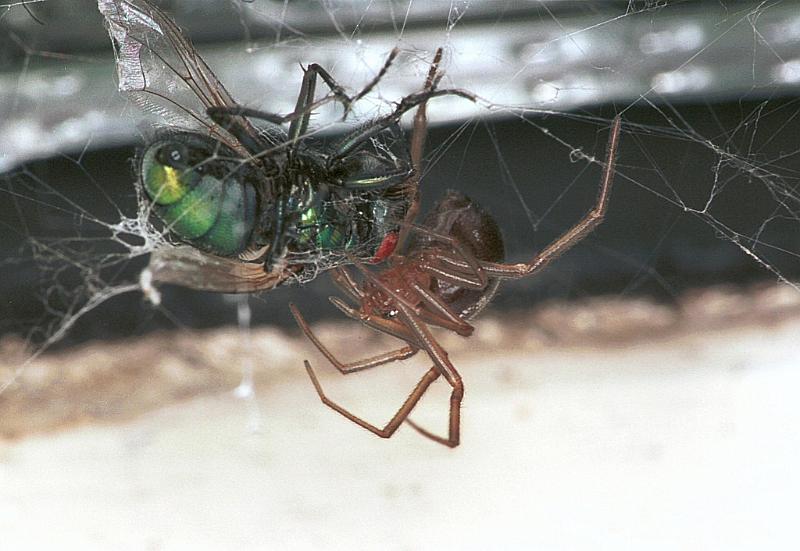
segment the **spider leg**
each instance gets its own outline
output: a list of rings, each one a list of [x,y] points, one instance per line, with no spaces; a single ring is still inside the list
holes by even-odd
[[[391,437],[403,421],[407,421],[407,417],[433,382],[441,375],[435,366],[426,372],[400,408],[383,428],[379,428],[363,420],[328,398],[325,394],[317,377],[307,359],[304,364],[318,395],[323,403],[349,420],[383,438]]]
[[[464,393],[463,383],[460,375],[449,360],[447,353],[444,349],[435,339],[426,324],[415,311],[414,307],[367,270],[363,264],[353,259],[356,266],[362,273],[392,299],[404,326],[414,335],[414,344],[427,352],[434,364],[434,369],[445,378],[452,388],[450,400],[448,435],[447,439],[423,430],[419,431],[424,435],[442,444],[452,447],[458,446],[460,441],[460,408]],[[405,412],[405,417],[409,413],[420,396]],[[406,407],[408,400],[398,412],[398,416]],[[419,430],[420,426],[414,426]]]
[[[454,448],[460,444],[460,410],[464,392],[461,376],[449,360],[447,353],[434,338],[425,324],[420,322],[416,315],[403,304],[399,302],[398,307],[403,317],[412,331],[417,334],[424,348],[434,363],[434,369],[445,378],[452,388],[450,399],[448,431],[447,438],[438,436],[422,428],[408,419],[405,420],[421,434],[441,444]]]
[[[454,272],[452,269],[444,267],[437,263],[435,264],[433,263],[423,266],[423,270],[437,279],[443,281],[468,289],[477,290],[482,290],[487,286],[488,280],[484,277],[482,278],[468,273]]]
[[[404,325],[397,321],[374,316],[363,315],[360,311],[349,306],[337,297],[329,297],[330,302],[347,316],[352,319],[361,323],[379,332],[385,333],[405,341],[411,345],[418,348],[416,338]]]
[[[415,283],[411,283],[409,288],[414,290],[419,300],[431,306],[433,310],[422,309],[418,314],[422,321],[448,329],[464,336],[472,335],[474,328],[456,315],[449,307],[430,292]],[[371,316],[366,316],[360,312],[347,306],[335,297],[330,297],[331,302],[351,318],[371,326],[378,324],[382,325],[378,330],[391,334],[410,343],[417,345],[417,338],[406,329],[404,324],[393,321]],[[372,273],[359,261],[353,257],[349,257],[351,262],[361,271],[365,278],[383,290],[397,303],[403,303],[409,309],[414,310],[415,306],[406,299],[392,291]]]
[[[413,133],[411,143],[411,156],[413,165],[416,171],[420,171],[427,133],[427,102],[423,101],[419,106],[415,115],[414,120]],[[429,70],[423,90],[424,92],[428,92],[432,91],[438,81],[437,76],[438,70],[443,54],[443,50],[440,46],[436,51]]]
[[[339,361],[322,343],[313,332],[307,322],[294,304],[290,304],[289,307],[297,323],[303,331],[306,336],[329,361],[338,370],[343,374],[347,374],[368,369],[374,367],[411,357],[417,353],[419,349],[412,346],[408,346],[372,357],[356,361],[345,363]]]
[[[331,297],[331,302],[350,317],[378,330],[398,337],[409,343],[409,347],[357,362],[355,370],[365,369],[407,357],[419,349],[424,349],[435,364],[422,378],[397,412],[383,428],[378,428],[350,412],[327,397],[309,362],[305,361],[306,369],[322,402],[351,421],[381,437],[389,438],[408,416],[429,387],[439,376],[443,376],[452,387],[450,402],[448,438],[437,436],[414,424],[414,428],[435,441],[450,447],[457,447],[460,441],[460,407],[464,392],[461,377],[449,360],[446,352],[433,337],[425,322],[416,314],[413,307],[367,270],[360,262],[357,266],[364,274],[370,280],[392,299],[402,322],[365,314],[354,309],[335,297]],[[302,329],[323,354],[344,373],[353,371],[352,365],[346,366],[339,363],[325,348],[313,333],[296,308],[292,305],[292,312]]]
[[[434,309],[433,323],[451,330],[462,336],[467,337],[473,333],[474,327],[460,318],[448,305],[432,292],[425,289],[413,281],[410,286],[428,306]],[[427,323],[432,323],[426,319]]]
[[[419,211],[419,194],[418,190],[422,172],[422,160],[427,134],[427,101],[419,105],[415,114],[410,149],[412,167],[414,175],[408,180],[407,191],[411,198],[410,206],[404,218],[405,225],[401,228],[398,240],[397,247],[400,251],[408,236],[410,223],[415,219]],[[423,90],[428,91],[433,89],[443,52],[443,48],[437,48],[430,67]]]
[[[435,263],[429,261],[421,266],[424,270],[434,276],[468,288],[479,289],[485,288],[488,283],[488,279],[482,268],[481,264],[469,250],[465,248],[459,240],[418,225],[412,225],[411,228],[423,234],[434,238],[448,245],[461,257],[461,261],[440,250],[436,250],[429,256]]]
[[[344,267],[340,267],[333,269],[330,273],[335,285],[348,296],[357,301],[361,300],[366,296],[364,292],[360,290],[350,274]]]
[[[348,306],[342,301],[335,297],[330,297],[331,302],[346,315],[351,318],[366,324],[376,330],[390,334],[400,339],[409,342],[413,340],[413,336],[406,330],[402,324],[389,320],[374,318],[365,318],[360,312]],[[432,300],[432,306],[438,311],[446,309],[441,316],[432,316],[426,321],[458,332],[466,330],[463,326],[468,326],[467,332],[472,333],[472,327],[467,324],[442,302],[428,291],[419,288],[418,292],[424,297],[430,296]],[[359,302],[365,297],[365,293],[359,289],[346,267],[333,269],[331,274],[335,284],[348,296],[354,300]]]
[[[598,225],[602,222],[606,212],[608,204],[615,171],[615,167],[621,124],[621,118],[617,115],[612,124],[610,136],[608,143],[604,169],[596,202],[593,208],[577,223],[569,230],[554,241],[527,263],[509,264],[501,264],[485,262],[480,262],[481,267],[489,276],[504,279],[515,279],[529,275],[537,271],[581,241],[585,237]]]
[[[473,317],[487,306],[498,289],[500,282],[499,278],[490,279],[481,266],[477,271],[472,268],[471,262],[459,261],[443,251],[436,251],[428,262],[420,264],[423,270],[440,281],[444,281],[462,288],[480,291],[483,296],[467,310],[458,313],[459,319],[465,320]],[[465,254],[470,255],[469,251],[464,250]],[[479,262],[473,257],[474,262]]]

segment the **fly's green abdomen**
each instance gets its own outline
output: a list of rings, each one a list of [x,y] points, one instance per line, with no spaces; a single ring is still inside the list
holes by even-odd
[[[175,236],[202,250],[221,256],[234,256],[248,247],[255,222],[256,208],[256,195],[254,187],[246,181],[242,163],[234,154],[215,141],[194,135],[176,135],[155,143],[146,150],[141,162],[142,185],[153,206],[154,211]]]

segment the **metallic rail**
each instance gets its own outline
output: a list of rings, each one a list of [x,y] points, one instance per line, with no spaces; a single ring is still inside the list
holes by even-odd
[[[278,112],[291,111],[302,75],[298,63],[316,62],[330,69],[343,84],[356,88],[374,75],[393,46],[406,51],[379,88],[381,101],[364,101],[356,117],[375,115],[391,101],[417,89],[425,70],[424,54],[444,45],[447,50],[447,84],[469,89],[495,107],[491,109],[457,99],[441,99],[429,113],[434,122],[454,122],[475,116],[500,115],[508,108],[562,111],[602,104],[630,105],[638,101],[673,102],[738,98],[758,99],[796,92],[800,83],[800,11],[792,1],[764,7],[758,2],[706,2],[667,4],[631,12],[630,2],[591,3],[556,1],[528,3],[475,0],[468,2],[365,2],[361,0],[320,2],[230,1],[175,3],[173,13],[236,99],[246,105]],[[0,9],[0,167],[0,173],[32,159],[132,143],[138,139],[141,115],[116,92],[115,73],[109,40],[93,1],[38,3],[27,6],[46,25],[40,25],[19,5]],[[322,112],[314,119],[318,125],[334,121],[333,112]]]

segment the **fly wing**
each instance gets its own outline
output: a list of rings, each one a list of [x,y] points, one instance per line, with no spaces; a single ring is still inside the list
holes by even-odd
[[[236,103],[176,24],[168,15],[145,0],[98,0],[98,7],[106,21],[115,49],[119,88],[144,110],[155,115],[167,124],[210,134],[239,152],[246,153],[237,140],[209,118],[205,111],[210,107],[235,107]],[[247,120],[241,120],[244,130],[254,136],[258,133]]]
[[[120,90],[145,111],[154,114],[163,124],[212,136],[247,158],[250,154],[235,137],[217,124],[206,114],[209,107],[237,107],[236,102],[169,16],[146,0],[98,0],[98,7],[105,20],[114,45]],[[200,290],[230,293],[247,293],[274,288],[294,276],[290,270],[276,270],[266,273],[262,264],[208,255],[188,246],[176,246],[152,252],[148,269],[153,284],[174,284]],[[258,131],[242,116],[237,121],[238,129],[257,139]]]
[[[289,270],[265,272],[263,264],[246,262],[204,254],[189,246],[177,246],[154,251],[151,256],[148,268],[152,283],[157,284],[174,284],[198,290],[228,293],[249,293],[271,289],[287,282],[294,274]]]

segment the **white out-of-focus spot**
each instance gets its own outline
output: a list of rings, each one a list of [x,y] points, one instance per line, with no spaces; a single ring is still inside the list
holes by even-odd
[[[701,67],[692,67],[679,70],[659,73],[654,76],[651,82],[651,86],[655,91],[665,94],[671,94],[683,92],[694,92],[703,90],[709,86],[713,80],[713,74],[709,69]]]
[[[521,62],[528,64],[544,64],[549,63],[554,60],[556,53],[551,42],[537,42],[539,41],[526,44],[520,49],[518,55]]]
[[[73,74],[60,77],[54,80],[52,84],[52,90],[55,95],[62,97],[68,97],[73,95],[80,91],[83,87],[83,79],[74,74]]]
[[[777,65],[772,71],[772,76],[777,82],[784,83],[795,83],[800,82],[800,59],[793,59]]]
[[[575,35],[562,39],[558,41],[558,48],[561,59],[569,61],[578,61],[586,58],[597,46],[591,40],[589,36],[582,35]]]
[[[60,123],[56,131],[66,142],[73,142],[85,137],[86,124],[79,118],[69,118]]]
[[[558,102],[562,104],[576,105],[590,103],[597,100],[600,84],[597,80],[587,75],[576,74],[574,77],[566,80],[542,82],[537,84],[532,88],[530,96],[533,101],[540,103],[553,103]]]
[[[691,51],[700,47],[706,39],[703,28],[695,24],[688,24],[680,26],[676,29],[647,33],[642,36],[639,43],[639,47],[642,52],[649,55],[656,54],[660,54],[672,51]]]
[[[54,78],[43,73],[32,73],[21,81],[17,90],[20,95],[35,99],[42,99],[56,97],[60,98],[73,96],[83,89],[84,79],[78,75],[67,75]]]
[[[554,81],[552,82],[548,82],[537,84],[531,91],[531,98],[534,102],[541,103],[552,103],[558,100],[562,84]]]
[[[794,42],[800,40],[800,16],[798,16],[770,26],[765,32],[767,40],[772,43],[777,43]]]
[[[5,139],[14,144],[18,149],[26,149],[30,147],[40,139],[43,134],[43,128],[37,123],[30,120],[16,120],[10,125],[5,127]]]

